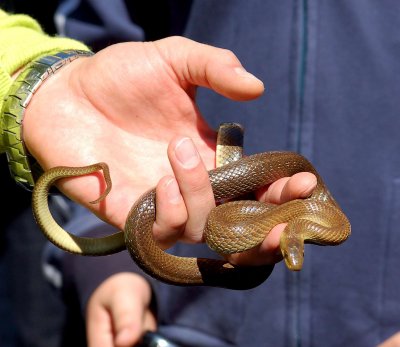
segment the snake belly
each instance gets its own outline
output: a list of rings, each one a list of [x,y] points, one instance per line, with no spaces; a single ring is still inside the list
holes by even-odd
[[[322,245],[338,245],[350,236],[350,223],[327,189],[319,175],[310,163],[301,155],[291,152],[267,152],[246,157],[210,171],[209,176],[216,201],[235,199],[271,183],[281,178],[291,176],[299,172],[310,172],[317,176],[317,185],[310,198],[294,200],[262,213],[259,229],[248,223],[238,232],[227,231],[214,237],[212,231],[206,230],[206,240],[218,253],[232,253],[253,247],[262,241],[270,230],[278,223],[289,222],[281,238],[281,251],[288,267],[293,270],[300,270],[303,260],[304,242]],[[134,205],[129,213],[125,227],[125,244],[133,260],[147,273],[153,277],[170,284],[187,285],[200,285],[222,287],[233,289],[247,289],[259,285],[268,277],[272,269],[270,266],[246,267],[234,266],[223,260],[183,257],[179,257],[165,252],[158,247],[152,236],[152,227],[155,220],[155,190],[153,189],[141,197]],[[230,216],[237,212],[226,207],[221,214]],[[207,227],[212,229],[213,217],[211,213]],[[246,206],[243,200],[242,206]]]

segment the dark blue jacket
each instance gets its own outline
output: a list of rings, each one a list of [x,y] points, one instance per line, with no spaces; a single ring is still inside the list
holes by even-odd
[[[201,88],[197,99],[202,112],[214,127],[222,121],[238,121],[246,126],[245,148],[247,153],[275,150],[292,150],[302,153],[311,160],[350,219],[353,233],[350,239],[339,247],[306,246],[304,268],[299,274],[288,271],[283,264],[278,264],[267,281],[257,288],[243,292],[211,288],[180,288],[157,283],[153,284],[158,307],[160,330],[185,345],[202,346],[295,346],[314,347],[373,346],[400,330],[400,135],[400,2],[394,0],[378,1],[335,0],[272,0],[222,1],[201,0],[193,2],[185,33],[189,37],[199,41],[230,49],[237,55],[245,67],[265,82],[266,94],[258,100],[246,103],[233,102]],[[128,256],[121,254],[111,258],[88,259],[68,256],[64,263],[67,283],[75,285],[84,303],[91,291],[108,272],[88,280],[84,271],[94,266],[109,267],[109,273],[133,266]],[[207,250],[190,250],[188,246],[178,246],[176,252],[180,254],[200,254]]]

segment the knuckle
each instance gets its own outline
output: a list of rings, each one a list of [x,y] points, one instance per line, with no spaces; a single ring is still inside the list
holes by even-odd
[[[221,54],[224,60],[228,63],[232,65],[240,64],[240,63],[237,57],[234,52],[228,49],[221,49]]]
[[[195,174],[190,176],[190,181],[187,182],[185,191],[181,193],[186,194],[184,193],[198,196],[207,195],[212,191],[211,188],[211,184],[207,175],[202,172],[201,174],[195,175]]]
[[[158,221],[158,226],[160,230],[160,235],[162,231],[168,230],[175,231],[181,229],[185,224],[186,223],[187,215],[179,214],[172,214],[172,213],[168,215],[168,217],[163,218],[159,223]]]

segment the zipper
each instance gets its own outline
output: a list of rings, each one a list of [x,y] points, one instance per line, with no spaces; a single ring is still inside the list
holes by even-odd
[[[304,109],[305,87],[305,79],[307,71],[307,65],[308,43],[308,0],[302,0],[301,13],[301,22],[300,26],[301,30],[300,41],[299,65],[298,84],[298,93],[299,97],[297,133],[296,146],[295,150],[301,154],[302,148],[301,142],[302,138],[302,129],[304,118]]]
[[[309,38],[308,35],[308,0],[295,1],[294,4],[294,11],[295,21],[294,36],[297,40],[297,52],[294,56],[296,57],[294,71],[297,75],[294,81],[295,90],[294,95],[293,116],[294,128],[292,129],[290,149],[300,153],[303,151],[302,141],[304,120],[304,106],[306,82],[307,65],[308,45]],[[301,303],[301,278],[299,272],[288,272],[288,304],[289,326],[291,331],[287,345],[290,347],[302,347],[302,333],[301,318],[302,314]]]

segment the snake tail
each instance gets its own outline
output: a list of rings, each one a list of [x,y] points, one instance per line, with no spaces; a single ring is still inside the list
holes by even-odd
[[[238,160],[242,158],[243,154],[243,148],[244,130],[243,126],[237,123],[222,123],[219,127],[217,135],[216,162],[216,167],[220,167],[230,163]]]
[[[92,256],[106,255],[115,253],[125,249],[123,232],[119,232],[100,238],[90,238],[80,237],[68,232],[58,225],[52,216],[47,201],[47,199],[50,187],[59,179],[68,177],[81,176],[103,170],[105,179],[107,183],[107,187],[104,193],[92,203],[100,202],[107,195],[111,188],[111,181],[108,170],[108,166],[104,163],[98,163],[91,165],[77,168],[60,166],[52,168],[42,175],[36,183],[32,196],[33,213],[36,221],[45,236],[54,244],[58,247],[68,252],[76,254]]]

